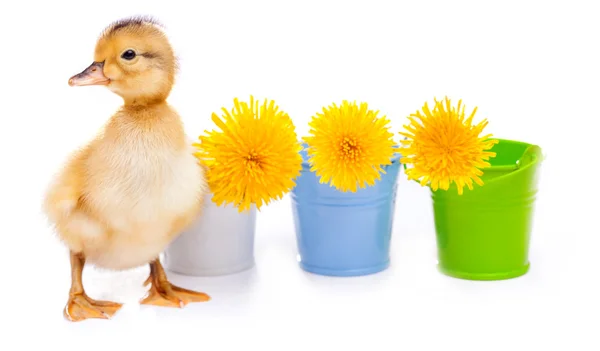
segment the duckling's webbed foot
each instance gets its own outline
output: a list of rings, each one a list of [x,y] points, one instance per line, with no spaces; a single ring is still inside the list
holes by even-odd
[[[210,300],[210,298],[207,294],[178,287],[170,283],[167,279],[163,267],[158,259],[150,263],[150,275],[144,284],[150,286],[147,295],[139,302],[142,304],[169,307],[173,307],[182,308],[189,303],[194,302],[205,302]]]
[[[87,296],[83,288],[82,281],[82,273],[85,260],[81,254],[70,253],[71,261],[72,283],[68,301],[63,311],[63,313],[66,319],[73,322],[82,321],[91,318],[108,319],[114,315],[122,306],[122,304],[113,302],[95,300]]]
[[[65,318],[71,321],[80,321],[91,318],[108,319],[112,317],[122,306],[121,304],[107,301],[98,301],[90,298],[84,293],[80,294],[71,295],[66,306],[65,305],[64,314]]]

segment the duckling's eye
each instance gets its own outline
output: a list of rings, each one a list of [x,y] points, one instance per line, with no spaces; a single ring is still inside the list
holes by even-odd
[[[126,60],[131,60],[136,57],[136,53],[133,50],[129,49],[122,53],[121,57]]]

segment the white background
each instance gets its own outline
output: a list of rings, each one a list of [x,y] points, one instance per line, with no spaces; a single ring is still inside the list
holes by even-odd
[[[2,349],[16,350],[28,345],[40,349],[56,346],[67,350],[153,348],[208,350],[258,349],[405,350],[540,350],[552,345],[565,350],[599,350],[600,305],[598,171],[598,104],[600,11],[592,1],[471,1],[370,1],[238,1],[185,2],[169,1],[2,2],[0,6],[0,148],[2,167],[0,187],[1,294]],[[438,273],[429,191],[401,177],[393,237],[391,268],[379,274],[360,278],[329,278],[303,273],[298,266],[289,198],[272,205],[259,214],[256,244],[256,268],[241,274],[217,278],[187,278],[171,274],[172,282],[209,293],[214,300],[180,310],[137,306],[147,269],[117,273],[85,270],[84,285],[92,297],[128,302],[114,319],[69,323],[61,317],[70,284],[68,254],[49,230],[40,211],[41,197],[51,175],[72,150],[91,138],[122,101],[102,87],[69,88],[67,79],[91,63],[96,37],[110,21],[133,14],[152,14],[165,24],[182,64],[170,102],[179,109],[192,139],[211,126],[210,114],[232,104],[233,97],[271,98],[292,116],[301,137],[308,131],[308,119],[323,106],[344,99],[366,101],[391,119],[397,132],[410,114],[435,97],[462,98],[468,109],[478,105],[478,119],[489,118],[488,131],[499,137],[540,144],[547,158],[543,166],[530,256],[531,272],[518,279],[494,282],[473,282],[449,278]]]

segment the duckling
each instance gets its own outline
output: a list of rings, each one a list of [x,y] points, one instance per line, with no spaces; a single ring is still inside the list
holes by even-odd
[[[69,249],[71,269],[71,284],[68,300],[63,312],[66,320],[79,321],[91,318],[111,318],[121,307],[121,303],[94,300],[87,295],[82,284],[82,273],[85,264],[111,270],[126,270],[149,264],[150,274],[144,285],[149,287],[147,294],[140,300],[141,304],[183,308],[187,303],[208,301],[210,297],[204,293],[188,290],[169,283],[158,256],[166,246],[199,215],[207,187],[204,170],[193,154],[192,145],[186,135],[179,115],[166,101],[173,87],[177,64],[173,50],[160,24],[155,19],[134,17],[119,20],[111,24],[103,31],[96,44],[93,63],[80,73],[69,78],[69,86],[103,86],[123,98],[123,104],[89,143],[73,153],[51,182],[44,199],[44,210],[59,239]]]

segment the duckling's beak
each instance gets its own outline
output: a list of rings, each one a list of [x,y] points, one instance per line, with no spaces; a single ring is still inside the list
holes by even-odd
[[[75,75],[70,78],[68,82],[70,86],[78,86],[101,85],[107,85],[111,80],[105,76],[103,72],[103,62],[94,62],[88,67],[80,73]]]

